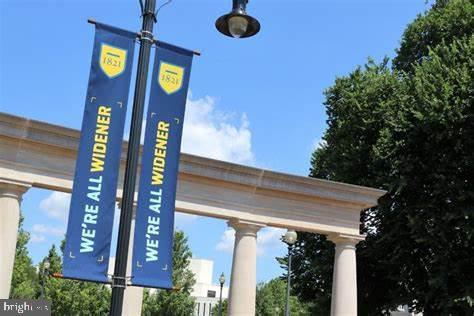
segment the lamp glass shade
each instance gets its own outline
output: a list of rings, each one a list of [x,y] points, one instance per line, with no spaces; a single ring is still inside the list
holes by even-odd
[[[245,13],[237,12],[233,12],[222,16],[217,19],[215,25],[218,31],[223,34],[230,37],[237,38],[245,38],[253,36],[258,33],[260,29],[260,25],[258,21],[254,18],[250,16]]]
[[[246,18],[236,15],[238,16],[231,16],[228,21],[229,27],[229,31],[232,36],[236,38],[239,38],[247,32],[248,26],[248,22]]]
[[[288,230],[285,234],[283,239],[285,243],[289,244],[287,245],[292,245],[296,242],[297,238],[297,233],[293,230]]]
[[[222,273],[220,277],[219,276],[219,280],[220,284],[224,284],[225,282],[225,277],[223,273]]]

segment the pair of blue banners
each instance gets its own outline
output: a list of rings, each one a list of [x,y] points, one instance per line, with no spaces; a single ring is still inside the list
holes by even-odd
[[[90,75],[72,193],[63,263],[63,277],[106,283],[110,281],[108,270],[120,159],[131,75],[136,34],[97,23]],[[175,200],[180,149],[185,107],[193,52],[158,41],[156,49],[142,158],[133,249],[132,285],[172,289],[172,255]]]

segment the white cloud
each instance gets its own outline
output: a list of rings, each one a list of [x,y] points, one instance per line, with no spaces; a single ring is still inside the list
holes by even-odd
[[[285,246],[281,240],[281,236],[285,234],[285,230],[280,228],[268,227],[269,228],[264,228],[257,233],[257,255],[261,256],[266,254],[269,252],[274,252],[275,250],[279,250],[285,247]],[[234,245],[235,236],[235,232],[233,228],[228,228],[223,234],[220,241],[218,243],[215,248],[216,250],[225,252],[232,253]]]
[[[70,203],[70,199],[71,195],[67,193],[57,192],[52,192],[49,196],[41,201],[39,206],[41,210],[45,212],[47,216],[51,218],[60,219],[66,221],[68,215]]]
[[[228,113],[217,110],[215,98],[207,96],[206,97],[193,100],[189,97],[187,101],[183,136],[182,151],[189,153],[216,159],[239,163],[254,164],[254,155],[252,151],[251,136],[251,132],[249,126],[249,121],[245,113],[241,114],[236,120],[236,113]]]
[[[193,100],[190,91],[186,103],[186,109],[181,150],[184,152],[215,159],[238,163],[255,164],[254,155],[252,151],[251,136],[248,119],[246,113],[242,113],[239,118],[236,113],[229,113],[216,109],[216,99],[209,96]],[[146,125],[146,119],[143,119],[142,123],[141,144],[143,144],[145,135]],[[129,132],[127,129],[124,139],[129,140]]]
[[[59,237],[63,236],[65,232],[65,231],[64,227],[60,227],[52,226],[41,224],[34,224],[32,228],[32,232],[34,233]]]
[[[216,250],[226,252],[232,253],[234,245],[235,236],[235,232],[233,228],[230,228],[226,229],[221,237],[221,239],[215,248]]]
[[[30,242],[33,243],[40,243],[45,241],[45,237],[44,235],[40,235],[32,233],[30,236]]]
[[[35,243],[40,243],[45,241],[47,236],[58,237],[63,237],[65,233],[65,229],[63,227],[53,226],[41,224],[34,224],[31,230],[30,241],[30,242]]]
[[[285,234],[286,230],[281,228],[270,227],[261,230],[257,236],[257,252],[259,255],[263,255],[272,250],[283,248],[285,247],[285,244],[281,241],[281,237]]]

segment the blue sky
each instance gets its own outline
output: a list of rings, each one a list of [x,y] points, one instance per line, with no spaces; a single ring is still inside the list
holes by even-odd
[[[183,140],[183,151],[200,155],[306,176],[308,172],[310,155],[322,136],[326,123],[323,92],[334,80],[366,62],[369,56],[378,61],[393,55],[406,24],[430,6],[423,0],[292,0],[251,0],[246,11],[259,19],[262,26],[260,33],[253,38],[238,40],[224,37],[213,28],[215,19],[230,10],[231,0],[175,0],[161,10],[154,34],[159,39],[202,52],[202,56],[194,59],[187,106]],[[0,5],[0,111],[74,128],[80,128],[91,57],[94,28],[86,22],[88,17],[123,28],[138,31],[140,27],[138,0],[71,0],[67,1],[1,0]],[[68,195],[32,188],[24,197],[22,208],[25,218],[25,229],[32,233],[29,249],[35,263],[43,257],[52,243],[58,243],[64,234],[68,208]],[[188,235],[191,248],[195,257],[215,260],[215,282],[221,271],[230,275],[233,233],[222,220],[178,214],[176,225]],[[258,281],[268,280],[282,273],[274,258],[284,254],[285,248],[278,239],[283,230],[268,228],[259,233]]]

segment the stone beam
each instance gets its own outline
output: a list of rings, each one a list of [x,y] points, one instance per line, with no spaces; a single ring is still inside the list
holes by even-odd
[[[285,174],[196,156],[181,153],[176,207],[178,211],[182,212],[231,220],[236,219],[261,223],[265,225],[295,229],[301,231],[316,232],[325,234],[334,233],[358,235],[360,211],[376,205],[378,198],[386,193],[382,190],[299,176]],[[65,192],[71,191],[79,138],[79,131],[38,121],[0,113],[0,181],[21,181],[36,187]],[[118,194],[120,198],[127,145],[124,141],[122,153],[121,172]]]

